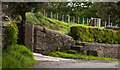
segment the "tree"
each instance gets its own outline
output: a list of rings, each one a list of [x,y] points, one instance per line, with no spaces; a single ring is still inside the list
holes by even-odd
[[[107,20],[108,18],[109,15],[111,19],[111,22],[115,24],[119,24],[120,26],[119,22],[120,24],[120,17],[119,19],[120,15],[120,12],[119,14],[120,10],[120,1],[118,2],[104,2],[100,3],[102,2],[98,3],[94,3],[93,8],[97,10],[96,15],[102,17],[102,18],[105,22],[106,20],[109,21]]]
[[[20,39],[20,44],[25,45],[24,43],[25,39],[24,36],[25,38],[24,28],[25,30],[24,25],[26,21],[26,14],[25,16],[26,12],[31,12],[31,10],[35,10],[33,11],[36,12],[40,10],[41,10],[41,9],[44,4],[45,3],[39,2],[40,3],[34,2],[5,2],[7,3],[2,3],[8,5],[8,8],[4,9],[3,8],[3,12],[4,12],[9,16],[14,19],[18,16],[20,15],[22,18],[19,30],[19,35],[18,36]]]

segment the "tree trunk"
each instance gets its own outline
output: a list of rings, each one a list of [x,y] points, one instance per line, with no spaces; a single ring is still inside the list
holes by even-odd
[[[18,30],[19,28],[18,39],[18,44],[25,45],[25,26],[26,18],[25,13],[22,13],[21,16],[22,16],[22,20],[20,24],[19,25]]]

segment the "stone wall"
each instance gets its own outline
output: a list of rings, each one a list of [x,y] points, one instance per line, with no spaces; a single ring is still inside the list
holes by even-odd
[[[25,46],[29,48],[31,51],[43,54],[47,54],[46,55],[50,53],[50,52],[57,51],[65,51],[73,49],[71,50],[77,50],[78,52],[82,52],[83,54],[90,55],[105,57],[114,58],[120,58],[119,54],[120,55],[119,49],[120,51],[120,44],[106,44],[100,43],[84,42],[77,42],[73,41],[72,37],[69,36],[62,33],[58,32],[57,31],[44,28],[39,25],[35,25],[31,23],[26,23],[25,28],[26,26],[25,31]],[[2,32],[3,37],[5,36],[4,31],[4,30],[6,27],[5,25],[3,28],[3,34]],[[3,45],[7,44],[5,43],[3,39]]]
[[[118,56],[119,50],[118,50],[120,46],[119,44],[109,44],[97,43],[83,42],[85,45],[86,46],[83,46],[82,50],[86,53],[84,54],[98,56],[105,57],[114,58],[118,58]]]
[[[35,52],[43,54],[49,54],[50,52],[57,51],[63,51],[70,50],[72,45],[74,44],[72,37],[69,36],[62,33],[58,32],[57,31],[44,28],[38,25],[34,25],[36,26],[33,28],[35,28],[34,37],[34,52]]]
[[[45,28],[40,26],[41,25],[36,25],[29,23],[31,24],[26,24],[25,37],[26,35],[25,41],[25,45],[29,48],[34,52],[43,54],[47,55],[51,52],[56,51],[60,51],[75,50],[78,52],[88,55],[91,55],[105,57],[114,58],[118,58],[118,52],[119,54],[118,48],[119,50],[120,46],[119,44],[106,44],[100,43],[84,42],[77,42],[73,41],[72,37],[69,36],[62,33],[58,32],[54,30],[48,29]]]

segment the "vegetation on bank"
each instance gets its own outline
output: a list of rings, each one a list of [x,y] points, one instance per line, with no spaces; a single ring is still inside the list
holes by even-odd
[[[34,65],[36,61],[34,60],[32,52],[27,48],[26,47],[22,45],[18,45],[17,42],[18,28],[15,23],[16,22],[12,22],[12,24],[9,24],[7,28],[6,28],[4,32],[5,36],[3,37],[4,39],[3,38],[4,42],[4,45],[2,51],[2,66],[3,70],[5,68],[25,68],[31,66],[33,66]]]
[[[117,31],[109,29],[97,28],[99,27],[86,26],[74,25],[76,26],[72,26],[70,31],[69,34],[71,36],[76,40],[81,41],[95,42],[102,43],[119,44],[120,44],[120,38],[119,40],[120,36],[120,35],[119,31]]]
[[[9,49],[6,50],[2,50],[2,66],[3,70],[5,68],[26,68],[30,66],[33,66],[35,64],[35,60],[34,60],[32,52],[27,48],[25,46],[21,45],[13,45],[7,48]]]
[[[105,60],[116,61],[120,61],[120,60],[111,58],[99,57],[91,56],[78,54],[77,53],[75,54],[71,54],[64,52],[52,52],[48,55],[55,57],[70,58],[73,58],[74,59],[78,58],[83,59],[87,59],[100,60]]]
[[[74,25],[83,25],[84,27],[84,24],[71,23],[73,22],[69,23],[63,22],[55,19],[49,18],[44,17],[40,12],[38,13],[33,14],[35,13],[26,13],[27,21],[33,22],[34,23],[39,24],[44,27],[50,29],[57,30],[58,32],[65,33],[67,34],[69,31],[71,26]]]

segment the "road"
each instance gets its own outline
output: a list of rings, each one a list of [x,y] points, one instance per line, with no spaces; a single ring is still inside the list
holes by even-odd
[[[40,54],[32,53],[34,54],[34,58],[35,60],[44,61],[40,63],[35,64],[37,65],[30,68],[118,68],[118,62],[116,61],[108,61],[96,60],[92,60],[78,59],[68,59],[55,57],[45,56]]]

